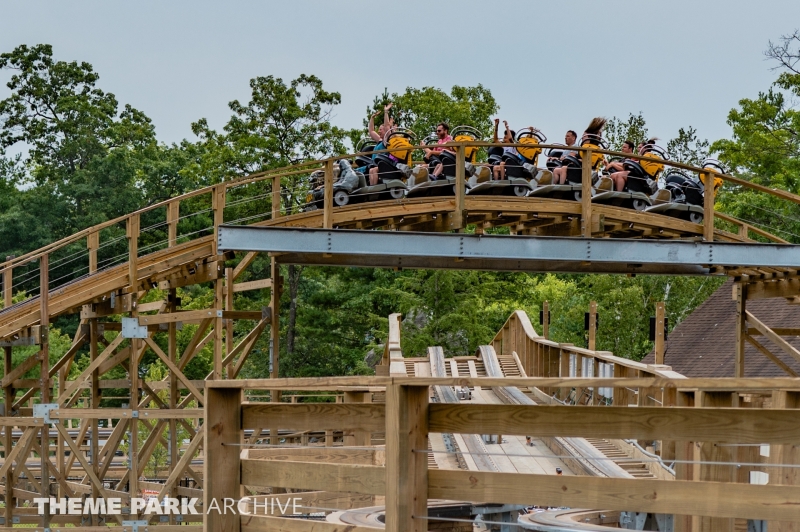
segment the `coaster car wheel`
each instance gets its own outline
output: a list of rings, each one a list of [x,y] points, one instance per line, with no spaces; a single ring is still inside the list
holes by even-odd
[[[638,211],[644,211],[649,205],[644,200],[640,199],[633,199],[632,204],[634,209]]]
[[[582,190],[575,190],[573,194],[575,200],[578,201],[582,201]]]
[[[690,212],[689,214],[689,218],[690,222],[694,223],[699,224],[703,223],[704,215],[701,213],[694,212]]]
[[[525,186],[519,185],[517,185],[513,187],[513,195],[518,197],[522,197],[527,196],[527,193],[530,192],[530,188]]]
[[[398,188],[393,188],[389,189],[389,193],[392,198],[395,199],[401,199],[405,196],[406,190],[400,187],[396,187]]]
[[[347,206],[350,202],[350,196],[345,190],[339,190],[334,193],[333,199],[335,206]]]

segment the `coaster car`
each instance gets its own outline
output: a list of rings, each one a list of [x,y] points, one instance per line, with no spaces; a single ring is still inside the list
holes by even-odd
[[[490,172],[486,172],[486,177],[475,175],[470,178],[468,194],[473,195],[511,195],[519,197],[526,197],[535,187],[530,183],[539,173],[537,166],[542,150],[539,145],[547,140],[545,134],[530,127],[519,131],[514,139],[515,143],[524,145],[517,148],[516,153],[508,153],[498,147],[490,148],[489,163],[491,167],[504,162],[506,179],[492,181]]]
[[[704,198],[705,184],[704,180],[705,174],[701,174],[700,180],[693,178],[683,172],[676,170],[670,170],[665,177],[665,190],[669,192],[669,201],[648,208],[646,212],[654,212],[686,220],[695,223],[702,223],[704,218]],[[706,159],[703,163],[703,168],[712,173],[726,173],[719,160],[714,159]],[[722,184],[723,180],[715,175],[713,184],[715,195]]]
[[[435,196],[449,196],[455,194],[456,172],[456,154],[452,151],[445,149],[429,157],[428,166],[416,166],[408,180],[408,197]],[[482,176],[487,179],[490,174],[488,168],[474,166],[479,148],[475,146],[467,146],[465,150],[465,177]],[[478,130],[469,126],[460,126],[453,129],[451,136],[454,142],[466,142],[480,140],[481,136]],[[431,135],[424,140],[424,144],[434,147],[437,140],[436,135]],[[442,172],[437,178],[433,174],[438,163],[442,165]]]
[[[343,206],[353,203],[369,201],[377,201],[387,199],[400,199],[404,197],[407,188],[401,179],[389,178],[381,178],[377,185],[368,185],[365,174],[359,171],[355,171],[349,161],[341,158],[334,167],[334,177],[336,181],[332,184],[333,196],[332,201],[334,206]],[[307,201],[311,206],[309,210],[316,208],[322,209],[324,205],[324,172],[318,170],[312,177],[312,182],[315,187]],[[315,175],[322,172],[322,175]]]
[[[613,191],[613,182],[610,177],[604,176],[599,179],[592,201],[597,203],[613,205],[643,211],[654,205],[659,205],[669,202],[669,197],[663,189],[658,190],[658,176],[663,172],[664,164],[653,161],[640,161],[626,158],[623,162],[623,169],[629,172],[623,191]],[[664,149],[656,145],[648,145],[642,151],[640,155],[653,158],[664,159],[668,158]]]
[[[527,195],[537,197],[546,197],[580,201],[582,197],[582,161],[580,152],[570,152],[566,145],[559,155],[559,150],[551,148],[546,155],[550,158],[561,156],[561,160],[549,159],[547,164],[548,172],[544,172],[536,178],[537,186]],[[582,140],[581,147],[608,150],[607,143],[599,136],[589,134]],[[553,178],[552,170],[559,167],[567,167],[566,184],[552,184]],[[595,184],[599,178],[598,165],[603,158],[602,154],[593,153],[592,160],[592,183]]]

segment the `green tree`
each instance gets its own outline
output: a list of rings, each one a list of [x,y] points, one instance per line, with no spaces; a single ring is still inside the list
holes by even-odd
[[[51,45],[40,44],[32,47],[21,45],[11,52],[0,54],[0,68],[12,72],[8,87],[12,94],[0,102],[0,149],[5,153],[9,148],[22,149],[27,155],[18,162],[24,173],[16,178],[15,187],[26,187],[22,194],[27,212],[35,213],[35,225],[31,225],[29,215],[23,213],[5,230],[17,232],[3,240],[1,252],[28,250],[86,227],[140,208],[151,193],[157,194],[165,189],[163,172],[154,171],[153,165],[163,148],[156,143],[154,129],[149,119],[141,112],[128,105],[121,109],[114,95],[97,88],[99,77],[90,64],[54,60]]]
[[[796,194],[800,192],[800,112],[795,97],[800,94],[800,77],[797,66],[800,55],[800,33],[796,30],[792,35],[783,36],[777,44],[771,41],[765,55],[774,62],[781,73],[770,88],[753,99],[745,98],[739,101],[739,107],[729,111],[728,122],[734,132],[732,138],[717,140],[710,148],[738,177],[772,188],[779,188]],[[800,242],[800,206],[748,189],[726,185],[719,199],[718,208],[756,226],[770,231],[791,242]]]

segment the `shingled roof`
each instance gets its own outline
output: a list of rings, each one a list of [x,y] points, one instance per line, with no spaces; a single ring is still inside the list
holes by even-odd
[[[732,281],[724,284],[669,334],[665,354],[665,364],[671,366],[672,370],[689,377],[734,377],[734,355],[736,331],[736,302],[732,298]],[[789,305],[784,298],[747,300],[747,310],[770,328],[800,328],[800,305]],[[747,342],[745,352],[745,377],[773,377],[788,376],[783,370]],[[800,375],[800,364],[763,336],[753,337]],[[800,349],[800,336],[784,337],[795,348]],[[650,352],[641,362],[655,364],[654,352]]]

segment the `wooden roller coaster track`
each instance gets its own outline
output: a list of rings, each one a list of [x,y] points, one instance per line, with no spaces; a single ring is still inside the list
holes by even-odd
[[[334,158],[242,177],[200,189],[83,230],[44,247],[0,263],[4,307],[0,312],[0,344],[4,349],[4,415],[1,420],[5,458],[0,469],[5,504],[4,526],[25,515],[25,522],[48,528],[51,522],[90,526],[125,520],[120,516],[91,516],[74,519],[26,514],[14,503],[40,496],[89,494],[95,497],[137,494],[154,488],[160,496],[201,496],[205,478],[193,458],[207,446],[199,424],[207,400],[207,381],[235,380],[262,333],[269,330],[271,351],[275,354],[270,376],[277,379],[279,372],[278,304],[282,286],[278,260],[272,257],[270,278],[242,281],[257,254],[219,252],[216,236],[220,224],[314,228],[443,232],[473,230],[480,234],[506,227],[511,235],[742,242],[786,242],[759,227],[714,211],[714,194],[706,194],[702,225],[658,214],[593,203],[588,163],[583,170],[583,192],[580,202],[538,197],[476,196],[465,194],[464,153],[468,146],[487,147],[489,142],[451,144],[457,156],[455,187],[451,196],[376,201],[333,207]],[[736,278],[742,327],[746,331],[746,299],[754,297],[800,298],[800,281],[796,267],[736,267],[716,271]],[[70,348],[56,363],[50,364],[49,326],[55,317],[77,313],[81,321]],[[176,289],[202,283],[214,284],[214,302],[208,309],[183,310]],[[259,311],[235,310],[233,293],[257,289],[271,289],[271,305]],[[207,345],[213,350],[213,369],[206,381],[188,379],[185,366]],[[162,382],[147,382],[140,374],[140,361],[147,350],[159,358],[170,371]],[[760,186],[732,176],[715,174],[730,186],[743,187],[793,203],[800,203],[800,196]],[[309,190],[311,173],[324,171],[324,200],[322,209],[308,209],[301,199]],[[143,480],[145,465],[159,448],[169,455],[167,472],[155,481]],[[102,390],[112,387],[130,390],[127,406],[120,408],[101,408]],[[179,353],[177,335],[181,324],[197,325],[189,344]],[[88,352],[91,363],[74,378],[69,376],[77,353]],[[126,372],[126,379],[108,382],[100,377],[118,366]],[[107,435],[100,439],[100,419],[118,420]],[[126,446],[127,471],[120,472],[115,455]],[[666,165],[700,174],[708,170],[667,161]],[[234,321],[249,322],[247,333],[234,336]],[[163,290],[167,297],[151,302],[147,296],[154,289]],[[17,362],[12,355],[23,348],[33,353]],[[66,420],[78,420],[77,434],[66,429]],[[591,160],[591,150],[577,148],[585,162]],[[188,442],[178,442],[178,427],[190,436]],[[775,334],[779,347],[800,357]],[[36,475],[29,468],[29,457],[37,457]],[[281,401],[281,389],[271,392],[272,402]],[[744,335],[737,346],[737,357],[743,356]],[[154,341],[155,334],[164,334],[166,345]],[[55,444],[53,456],[40,450]],[[162,526],[177,525],[173,515]],[[625,156],[617,152],[595,150],[603,154]],[[72,476],[75,469],[83,470],[80,479]],[[325,389],[320,380],[309,388]],[[286,389],[303,389],[298,382]]]

